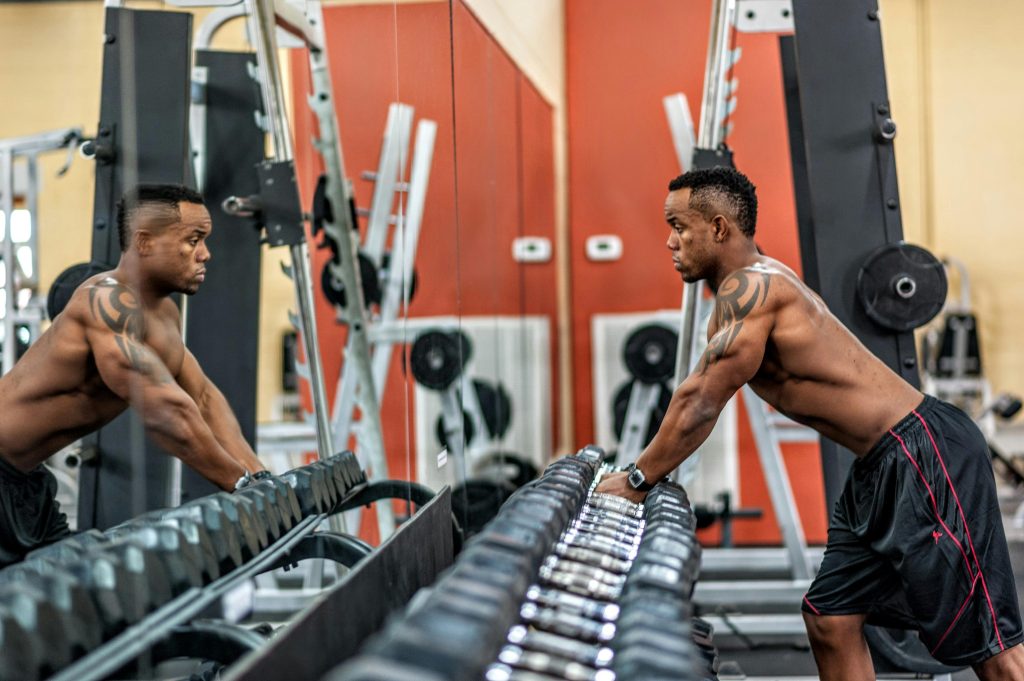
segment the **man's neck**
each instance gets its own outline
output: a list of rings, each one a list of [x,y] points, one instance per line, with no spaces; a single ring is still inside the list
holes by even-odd
[[[741,247],[737,247],[725,255],[721,260],[716,274],[708,279],[708,285],[712,292],[716,294],[722,282],[730,275],[738,270],[761,262],[762,257],[758,252],[752,241],[749,241],[749,247],[746,243]]]
[[[117,267],[114,271],[116,277],[121,283],[129,288],[139,297],[143,307],[151,309],[159,306],[168,294],[158,289],[149,283],[137,258],[123,253]]]

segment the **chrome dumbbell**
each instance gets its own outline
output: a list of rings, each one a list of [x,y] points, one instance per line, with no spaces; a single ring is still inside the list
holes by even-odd
[[[547,556],[541,568],[541,573],[548,572],[562,572],[582,576],[599,581],[612,587],[621,587],[625,581],[625,575],[612,572],[603,568],[575,561],[557,555]]]
[[[538,629],[558,634],[581,641],[590,642],[607,642],[613,638],[616,628],[613,623],[596,621],[550,608],[541,607],[534,603],[528,602],[521,607],[520,614],[523,620]]]
[[[589,644],[548,632],[532,630],[518,624],[510,630],[508,637],[509,643],[524,649],[545,653],[564,658],[595,669],[608,666],[613,658],[613,652],[610,648],[597,644]]]
[[[580,546],[572,546],[560,541],[554,548],[554,554],[573,560],[598,567],[619,574],[626,574],[632,564],[630,560],[620,560],[600,551]]]
[[[615,603],[601,601],[556,589],[542,587],[538,585],[531,585],[527,592],[527,600],[535,603],[539,606],[558,610],[587,619],[609,622],[615,622],[620,612],[620,606]]]
[[[599,670],[586,665],[542,652],[523,649],[519,646],[507,645],[501,651],[498,658],[499,662],[515,668],[525,669],[569,681],[602,681],[606,679],[614,679],[614,673],[607,669]]]

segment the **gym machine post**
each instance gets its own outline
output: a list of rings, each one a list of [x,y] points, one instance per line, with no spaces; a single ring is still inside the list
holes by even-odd
[[[4,307],[1,375],[9,372],[20,355],[39,336],[42,317],[42,307],[30,300],[28,305],[23,305],[17,292],[21,289],[29,289],[34,297],[39,288],[38,259],[38,158],[40,154],[63,150],[68,152],[68,160],[57,176],[63,175],[69,166],[82,135],[80,128],[66,128],[30,135],[0,140],[0,210],[2,214],[3,237],[1,241],[5,276],[0,286],[5,292]],[[29,219],[30,232],[24,246],[31,250],[31,258],[26,267],[21,263],[14,237],[15,195],[19,188],[16,178],[18,167],[24,168],[24,197]],[[28,330],[28,339],[19,338],[20,329]]]

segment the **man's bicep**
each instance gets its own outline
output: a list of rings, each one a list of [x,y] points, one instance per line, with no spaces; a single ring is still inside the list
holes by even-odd
[[[184,357],[180,371],[177,377],[177,382],[189,396],[198,403],[206,392],[208,380],[197,360],[189,350],[185,348]]]
[[[740,388],[755,376],[763,361],[768,333],[766,320],[752,320],[740,328],[717,333],[711,340],[692,376],[702,382],[702,391],[718,402],[725,402]]]
[[[720,286],[714,312],[716,333],[708,340],[708,345],[694,373],[705,380],[716,392],[727,393],[725,400],[756,374],[762,363],[768,338],[774,325],[774,316],[769,297],[772,275],[752,268],[745,268],[729,276]]]

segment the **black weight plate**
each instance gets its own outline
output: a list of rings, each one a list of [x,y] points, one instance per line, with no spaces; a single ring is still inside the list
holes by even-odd
[[[661,325],[651,324],[640,327],[632,332],[626,340],[623,356],[626,367],[635,378],[645,383],[661,383],[674,377],[678,337],[677,333]]]
[[[440,391],[447,389],[459,376],[471,356],[471,345],[467,336],[460,331],[450,332],[430,330],[419,334],[410,351],[410,365],[413,376],[420,384],[429,389]]]
[[[391,252],[387,251],[382,255],[381,268],[382,290],[390,274],[390,264]],[[413,267],[409,284],[409,301],[411,302],[415,296],[418,288],[418,275],[415,267]]]
[[[89,278],[106,270],[107,268],[96,263],[89,262],[72,265],[60,273],[51,285],[47,298],[47,313],[51,322],[66,307],[76,289]]]
[[[504,387],[500,384],[495,388],[488,382],[474,378],[472,382],[475,388],[486,427],[491,438],[501,438],[507,432],[511,418],[511,399]],[[475,435],[473,423],[467,411],[463,411],[464,438],[467,445],[472,442]],[[443,417],[438,417],[435,429],[436,436],[443,447],[448,446],[444,428]]]
[[[930,655],[926,646],[920,640],[916,632],[897,629],[892,629],[869,625],[864,628],[865,637],[873,656],[880,657],[900,670],[934,675],[954,673],[964,667],[950,667],[936,660]]]
[[[630,395],[635,381],[629,381],[621,386],[616,392],[613,401],[613,425],[616,438],[621,441],[624,428]],[[651,415],[643,443],[644,447],[651,442],[664,418],[671,400],[672,392],[663,385],[659,389],[658,401]]]
[[[381,287],[377,269],[369,257],[360,252],[358,256],[361,283],[363,290],[364,303],[367,307],[380,304],[382,297]],[[335,279],[331,272],[331,265],[329,261],[324,264],[321,277],[321,284],[323,292],[328,301],[335,305],[344,307],[347,301],[343,281]]]
[[[471,479],[452,490],[451,500],[453,513],[460,523],[467,537],[477,533],[498,514],[499,510],[515,489],[507,482],[482,479]]]
[[[918,246],[901,242],[884,245],[868,256],[858,274],[857,283],[858,297],[869,317],[883,328],[900,332],[909,331],[919,327],[931,320],[941,311],[946,299],[948,285],[944,265],[928,251]]]
[[[474,465],[474,475],[485,479],[505,481],[513,485],[516,490],[537,477],[538,471],[535,465],[530,461],[518,455],[502,451],[498,451],[482,456]]]

